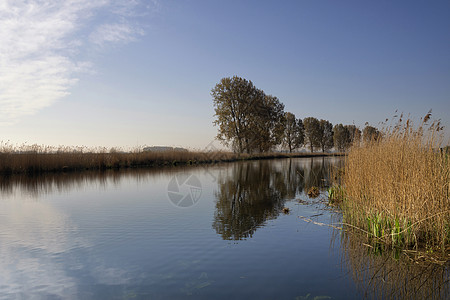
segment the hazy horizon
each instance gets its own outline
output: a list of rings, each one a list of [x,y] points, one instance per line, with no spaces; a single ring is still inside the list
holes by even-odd
[[[434,118],[443,120],[447,144],[450,136],[450,38],[450,3],[446,1],[383,1],[371,2],[351,1],[192,1],[117,1],[107,0],[94,2],[87,0],[49,2],[31,1],[3,1],[0,8],[0,141],[16,144],[32,144],[103,147],[169,146],[203,150],[213,141],[218,129],[212,125],[214,111],[210,91],[221,78],[236,75],[246,78],[267,93],[278,97],[288,111],[303,119],[310,116],[328,120],[333,123],[354,124],[362,128],[366,122],[374,126],[402,111],[417,121],[432,109]]]

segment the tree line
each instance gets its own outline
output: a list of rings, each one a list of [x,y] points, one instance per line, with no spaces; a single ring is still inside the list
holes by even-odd
[[[362,142],[380,138],[381,134],[378,129],[367,124],[362,131],[354,125],[333,124],[327,120],[319,119],[312,117],[307,117],[303,119],[297,118],[293,112],[285,112],[284,105],[277,97],[266,94],[263,90],[256,88],[251,81],[240,77],[236,76],[222,78],[211,91],[215,113],[214,125],[218,127],[217,139],[238,153],[244,153],[267,152],[279,147],[291,152],[304,146],[309,148],[311,152],[318,150],[324,152],[334,148],[343,152],[353,145]]]

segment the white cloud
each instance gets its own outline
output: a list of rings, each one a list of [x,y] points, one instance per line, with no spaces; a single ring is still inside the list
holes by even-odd
[[[41,0],[1,0],[0,5],[0,124],[10,124],[15,122],[25,115],[33,114],[46,107],[68,94],[71,86],[76,82],[78,73],[91,67],[90,62],[78,61],[77,55],[92,44],[96,46],[101,45],[101,49],[110,44],[131,42],[144,33],[140,25],[135,23],[131,24],[131,18],[135,21],[137,14],[132,13],[139,8],[139,14],[142,14],[142,4],[137,0],[67,0],[63,1]],[[111,20],[120,20],[120,23],[107,23]],[[97,20],[96,16],[102,16]]]
[[[77,248],[89,248],[92,244],[79,237],[78,229],[69,217],[49,204],[32,198],[24,199],[23,192],[15,188],[13,194],[20,197],[2,198],[0,205],[1,210],[0,227],[0,281],[0,299],[24,297],[28,299],[39,298],[34,287],[39,286],[45,286],[57,299],[67,298],[66,294],[73,294],[77,292],[76,281],[67,275],[66,267],[62,261],[54,259],[55,255],[68,252]]]
[[[90,36],[90,40],[91,42],[103,47],[108,43],[119,43],[125,42],[125,43],[133,41],[136,39],[136,36],[143,35],[144,31],[138,27],[133,27],[132,25],[125,23],[118,23],[114,24],[105,24],[98,27]]]

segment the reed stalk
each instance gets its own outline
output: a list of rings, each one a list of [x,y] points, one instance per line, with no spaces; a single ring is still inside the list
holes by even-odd
[[[329,190],[330,201],[339,203],[344,215],[344,222],[362,230],[370,237],[393,246],[422,248],[428,251],[440,250],[449,252],[450,230],[450,167],[449,154],[441,150],[442,139],[440,121],[429,122],[431,111],[421,121],[420,127],[415,128],[410,120],[403,121],[401,116],[394,126],[384,127],[382,139],[369,141],[351,148],[345,160],[345,165],[336,178],[340,183]]]

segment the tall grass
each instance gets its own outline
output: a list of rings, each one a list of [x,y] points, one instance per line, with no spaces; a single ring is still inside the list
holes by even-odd
[[[143,151],[140,149],[135,149],[128,151],[117,149],[77,147],[54,147],[42,145],[13,145],[4,142],[0,142],[0,174],[36,174],[48,172],[89,170],[99,170],[129,168],[164,166],[225,162],[250,159],[261,159],[291,157],[322,156],[318,153],[295,153],[291,154],[277,153],[265,153],[252,155],[244,154],[239,155],[231,152],[223,151],[209,151],[205,152],[199,151],[163,151],[157,152]]]
[[[0,174],[10,174],[25,173],[32,174],[48,172],[88,170],[101,170],[140,167],[147,167],[171,165],[201,163],[217,161],[224,161],[233,159],[234,153],[215,151],[217,152],[190,152],[172,151],[148,152],[137,149],[129,151],[123,151],[115,149],[78,147],[53,147],[37,145],[29,145],[14,146],[4,143],[0,143]]]
[[[366,232],[370,237],[388,244],[405,247],[423,247],[429,251],[438,248],[444,251],[449,251],[450,231],[450,163],[448,154],[441,152],[439,148],[441,140],[440,135],[441,128],[439,122],[429,124],[430,112],[421,121],[420,127],[415,128],[410,120],[402,121],[401,117],[395,125],[383,129],[383,138],[352,147],[345,161],[345,166],[340,178],[343,189],[335,192],[341,194],[344,222]]]

